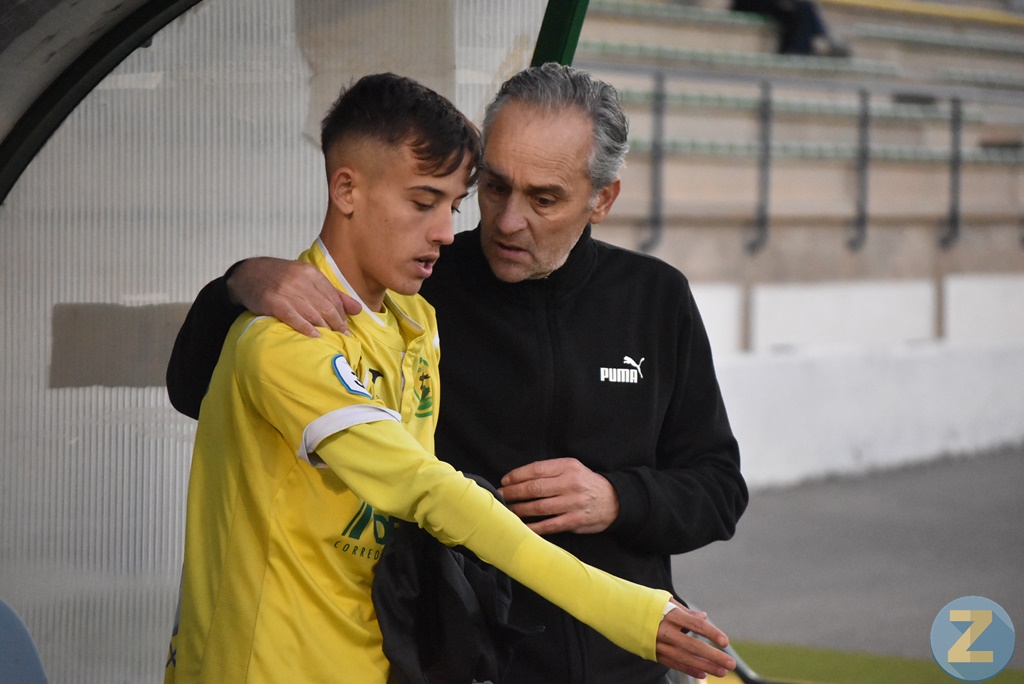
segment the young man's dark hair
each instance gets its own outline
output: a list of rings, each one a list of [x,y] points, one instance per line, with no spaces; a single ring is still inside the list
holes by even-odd
[[[326,157],[333,145],[346,136],[352,134],[370,137],[389,147],[408,144],[423,164],[422,171],[431,175],[446,176],[458,169],[469,154],[474,170],[479,164],[482,148],[477,128],[460,112],[454,109],[447,100],[434,91],[411,79],[390,73],[383,73],[364,77],[342,92],[321,123],[321,149]],[[469,184],[475,181],[475,172]]]

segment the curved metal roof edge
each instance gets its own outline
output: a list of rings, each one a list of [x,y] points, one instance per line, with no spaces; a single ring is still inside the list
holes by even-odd
[[[22,173],[53,133],[81,101],[102,79],[128,56],[161,29],[201,0],[151,0],[107,31],[54,80],[23,114],[0,145],[0,204],[2,204]]]

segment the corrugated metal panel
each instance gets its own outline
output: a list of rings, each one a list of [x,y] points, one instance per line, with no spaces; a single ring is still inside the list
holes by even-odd
[[[239,258],[257,253],[291,256],[305,248],[319,231],[325,198],[319,150],[301,133],[309,118],[311,69],[296,31],[296,11],[328,13],[337,3],[284,0],[207,0],[156,36],[151,47],[129,57],[68,119],[21,178],[0,210],[0,280],[3,328],[0,337],[0,595],[22,614],[40,649],[52,682],[142,682],[160,680],[177,595],[188,467],[195,425],[170,409],[163,387],[47,387],[52,335],[51,316],[55,304],[93,302],[132,305],[190,301],[201,285]],[[454,89],[457,102],[475,118],[501,79],[528,64],[545,3],[463,2],[448,7],[456,25],[438,28],[428,39],[455,41]],[[411,25],[404,14],[379,26],[381,51]],[[463,217],[463,229],[476,221],[473,210]]]

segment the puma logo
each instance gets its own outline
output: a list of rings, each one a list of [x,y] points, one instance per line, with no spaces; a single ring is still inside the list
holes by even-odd
[[[639,362],[634,361],[630,356],[625,356],[622,363],[635,367],[641,379],[643,378],[643,374],[641,370],[641,365],[646,358],[642,357]]]
[[[629,356],[623,356],[623,363],[632,368],[611,368],[603,367],[599,369],[599,378],[600,382],[607,382],[637,384],[643,377],[641,367],[646,358],[642,357],[638,362]]]

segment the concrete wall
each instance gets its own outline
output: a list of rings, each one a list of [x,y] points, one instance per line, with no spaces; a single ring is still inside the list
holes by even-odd
[[[794,284],[765,283],[748,287],[740,284],[695,282],[691,284],[716,354],[721,355],[750,351],[756,354],[780,351],[800,352],[820,347],[872,347],[930,341],[946,341],[962,345],[1024,344],[1024,274],[961,274],[948,276],[939,284],[918,280],[894,281],[840,281]],[[752,326],[752,344],[745,350],[742,334],[744,325]],[[940,319],[943,323],[941,334],[934,324]]]
[[[874,349],[833,350],[795,354],[726,355],[716,359],[719,377],[732,423],[741,446],[744,472],[752,488],[780,485],[836,474],[848,474],[932,459],[945,454],[975,452],[999,445],[1024,442],[1024,343],[985,346],[944,343],[927,343]]]
[[[741,285],[695,283],[694,292],[713,346],[724,397],[743,452],[744,471],[752,487],[780,485],[836,474],[860,473],[873,468],[890,467],[953,453],[973,452],[1008,443],[1024,442],[1024,275],[960,275],[947,279],[939,295],[930,282],[840,282],[794,285],[765,285],[754,288],[750,300],[755,330],[753,351],[741,352],[739,343],[745,304]],[[945,339],[933,338],[934,310],[941,305],[946,326]]]

